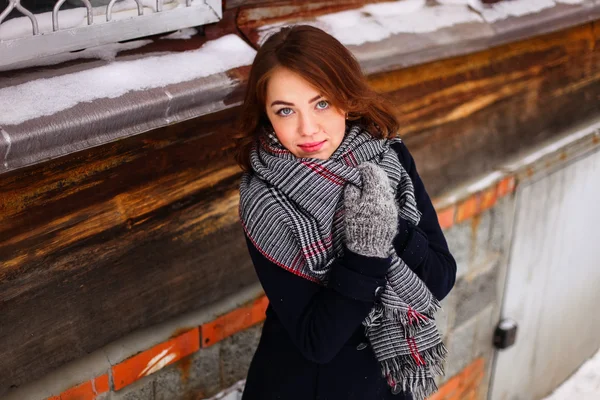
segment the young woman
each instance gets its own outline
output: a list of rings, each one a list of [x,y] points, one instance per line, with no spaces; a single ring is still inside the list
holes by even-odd
[[[248,373],[243,400],[342,400],[423,399],[436,390],[433,376],[441,373],[446,352],[432,316],[455,283],[456,264],[449,251],[433,207],[406,146],[397,137],[398,123],[381,97],[369,88],[356,60],[344,46],[325,32],[310,26],[287,27],[269,37],[258,52],[251,69],[241,120],[238,161],[245,171],[240,188],[240,215],[256,272],[270,302],[261,338]]]

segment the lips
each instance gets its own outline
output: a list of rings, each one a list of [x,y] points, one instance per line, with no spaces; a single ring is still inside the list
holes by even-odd
[[[326,140],[322,140],[324,141],[300,144],[298,145],[304,152],[309,153],[314,153],[319,151],[322,147],[325,144]]]

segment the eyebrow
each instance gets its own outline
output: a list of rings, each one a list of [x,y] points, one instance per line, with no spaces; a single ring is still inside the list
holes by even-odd
[[[278,100],[271,102],[271,107],[277,105],[283,105],[290,106],[294,106],[294,104],[292,103]],[[309,104],[314,102],[322,97],[324,97],[320,94],[315,97],[309,100],[308,103]]]

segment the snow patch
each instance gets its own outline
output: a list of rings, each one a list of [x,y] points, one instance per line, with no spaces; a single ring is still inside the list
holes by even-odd
[[[219,393],[213,397],[207,400],[241,400],[241,399],[245,384],[245,380],[241,380],[229,388]]]
[[[198,33],[198,30],[194,28],[185,28],[172,33],[166,36],[161,37],[161,39],[177,40],[182,39],[189,39]]]
[[[437,2],[443,5],[462,5],[469,6],[480,14],[486,22],[491,23],[510,17],[518,17],[539,12],[547,8],[553,7],[560,3],[572,5],[584,3],[587,0],[506,0],[490,4],[485,4],[480,0],[437,0]]]
[[[116,98],[130,91],[143,90],[161,87],[219,73],[241,66],[251,64],[256,52],[236,35],[230,34],[209,42],[196,50],[151,57],[139,60],[114,62],[107,65],[66,75],[43,79],[39,79],[15,86],[0,89],[0,126],[18,124],[34,118],[50,115],[72,107],[79,103],[92,101],[102,98]]]
[[[404,33],[424,33],[431,32],[458,24],[474,22],[483,22],[480,16],[469,9],[466,4],[445,4],[428,7],[425,0],[405,0],[399,1],[371,4],[358,9],[345,11],[318,16],[313,20],[299,22],[314,26],[324,30],[332,35],[345,45],[360,45],[367,42],[377,42],[395,34]],[[259,30],[259,43],[263,42],[272,33],[285,26],[294,24],[282,23],[262,26]]]
[[[465,0],[473,9],[480,13],[483,18],[486,22],[491,23],[510,17],[520,17],[525,15],[537,13],[545,9],[555,7],[559,1],[560,2],[572,4],[580,3],[584,0],[519,0],[503,1],[491,4],[484,4],[479,0]]]
[[[499,171],[495,171],[480,179],[466,188],[466,191],[470,193],[476,193],[489,188],[503,177],[503,173]]]
[[[549,396],[543,400],[596,400],[600,398],[600,350],[595,355],[586,362],[566,381]]]
[[[587,0],[554,0],[558,3],[571,4],[581,4],[585,2]]]

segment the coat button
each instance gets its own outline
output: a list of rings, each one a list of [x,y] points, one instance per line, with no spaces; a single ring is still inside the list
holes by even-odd
[[[384,288],[383,286],[380,286],[375,289],[375,297],[379,297],[379,295],[383,292]]]
[[[359,351],[363,350],[367,347],[367,343],[363,342],[361,342],[357,347],[356,349]]]
[[[402,389],[400,385],[396,385],[392,388],[391,393],[394,395],[396,395],[402,392]]]

